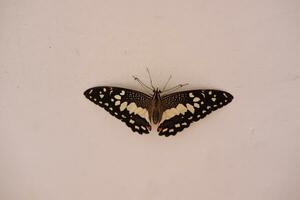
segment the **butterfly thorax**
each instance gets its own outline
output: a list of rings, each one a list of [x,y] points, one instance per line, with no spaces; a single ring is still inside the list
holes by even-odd
[[[150,107],[148,108],[149,112],[150,121],[155,124],[157,124],[161,121],[163,109],[162,111],[161,101],[161,97],[160,95],[161,91],[158,89],[157,89],[152,92],[154,92],[151,103]]]

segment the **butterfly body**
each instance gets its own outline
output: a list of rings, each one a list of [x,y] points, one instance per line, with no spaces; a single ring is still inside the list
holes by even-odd
[[[230,93],[219,90],[191,90],[183,91],[162,95],[162,92],[158,89],[153,89],[152,96],[138,91],[125,88],[105,86],[91,88],[85,91],[84,94],[87,98],[107,111],[114,116],[122,121],[135,132],[142,134],[148,134],[151,129],[151,124],[157,124],[158,126],[157,130],[160,135],[168,136],[177,134],[177,133],[190,126],[190,124],[203,118],[211,112],[220,108],[232,101],[233,97]]]
[[[159,89],[157,89],[153,91],[153,95],[152,99],[151,104],[148,108],[150,118],[150,122],[154,124],[158,124],[161,120],[163,111],[162,106],[160,93],[161,93]]]

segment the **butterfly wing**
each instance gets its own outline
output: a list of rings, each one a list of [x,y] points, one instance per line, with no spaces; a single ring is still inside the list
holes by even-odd
[[[141,92],[133,90],[123,88],[115,87],[104,86],[102,87],[97,87],[91,88],[85,91],[84,95],[90,100],[101,107],[102,107],[112,115],[126,123],[126,125],[132,129],[132,131],[137,132],[140,134],[147,133],[152,129],[149,122],[149,114],[147,109],[149,106],[151,101],[151,97]]]
[[[162,97],[162,104],[163,110],[162,119],[158,128],[159,135],[163,135],[167,136],[172,135],[176,135],[176,133],[181,131],[186,128],[193,122],[200,120],[213,111],[218,109],[231,102],[234,97],[229,93],[224,91],[216,90],[192,90],[186,91],[173,93]]]

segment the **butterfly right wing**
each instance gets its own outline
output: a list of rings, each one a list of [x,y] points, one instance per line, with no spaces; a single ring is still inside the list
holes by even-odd
[[[84,92],[84,94],[89,100],[102,107],[112,115],[117,118],[126,123],[126,125],[132,129],[132,131],[137,132],[140,134],[146,133],[147,135],[151,129],[149,118],[149,114],[147,109],[151,102],[151,97],[141,92],[133,90],[123,88],[115,87],[104,86],[102,87],[94,87],[89,89]]]
[[[159,135],[169,136],[170,135],[176,135],[176,133],[181,131],[185,128],[189,127],[190,124],[199,120],[205,117],[205,116],[229,103],[232,101],[233,97],[230,93],[224,91],[216,90],[188,90],[190,91],[185,91],[173,93],[162,97],[162,104],[164,111],[162,115],[162,119],[158,128]]]

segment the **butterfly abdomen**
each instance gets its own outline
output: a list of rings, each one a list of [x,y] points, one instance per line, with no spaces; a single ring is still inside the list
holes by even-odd
[[[161,113],[158,109],[154,109],[151,116],[152,116],[152,121],[154,124],[158,124],[160,122],[161,118]]]

